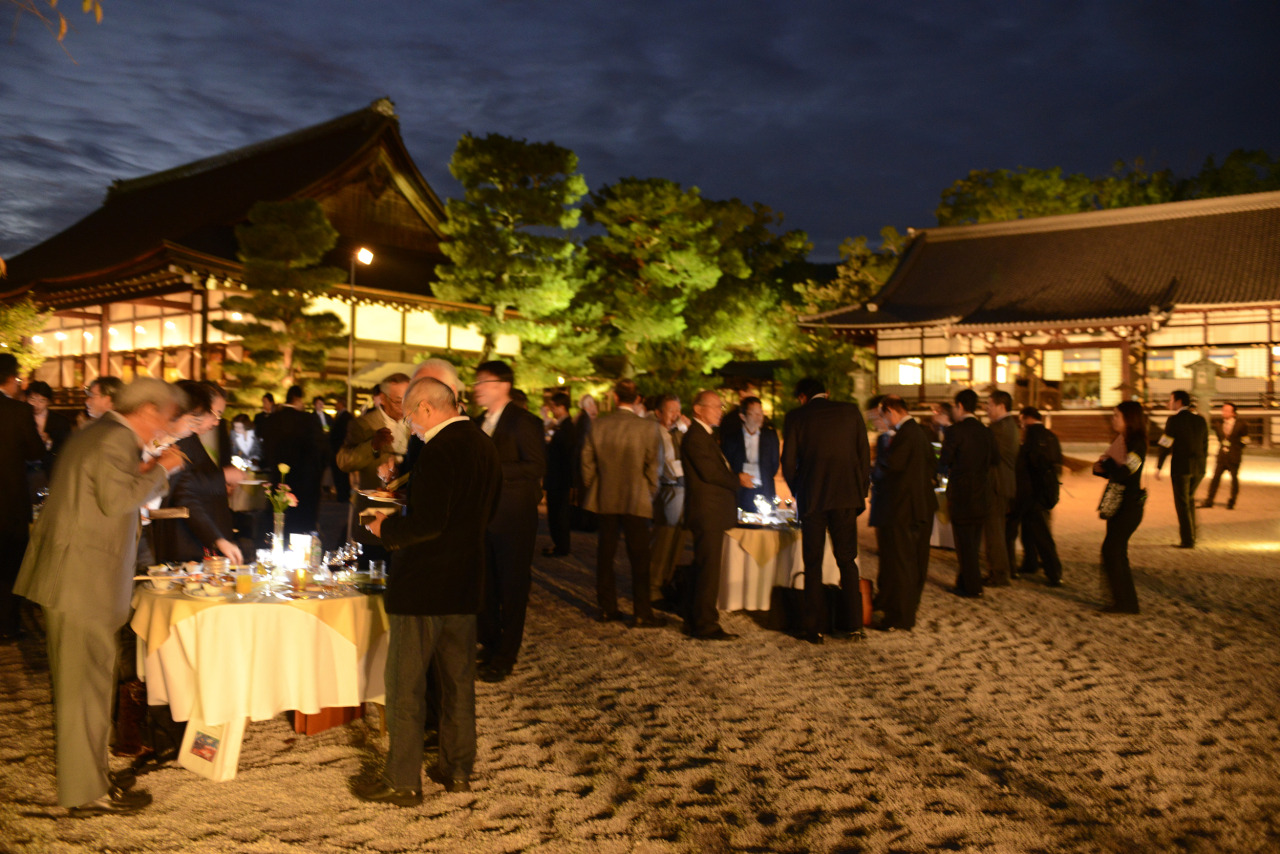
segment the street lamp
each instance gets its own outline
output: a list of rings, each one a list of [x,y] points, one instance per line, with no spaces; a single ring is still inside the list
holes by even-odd
[[[350,264],[350,274],[349,281],[351,302],[350,307],[348,342],[348,357],[347,372],[348,376],[347,409],[349,413],[354,411],[354,339],[356,308],[355,287],[355,274],[357,261],[366,266],[370,264],[374,257],[372,252],[364,247],[360,247],[352,256]]]

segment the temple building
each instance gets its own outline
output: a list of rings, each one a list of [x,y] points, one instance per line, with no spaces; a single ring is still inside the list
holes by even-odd
[[[84,385],[100,375],[223,380],[223,364],[244,357],[240,344],[213,327],[213,320],[237,318],[220,308],[223,295],[244,289],[234,230],[257,201],[315,198],[341,237],[324,262],[352,275],[311,306],[313,311],[332,311],[354,328],[356,385],[367,387],[394,368],[419,361],[424,353],[469,358],[480,351],[484,340],[474,329],[438,323],[431,309],[447,307],[430,293],[435,267],[446,260],[440,250],[444,206],[408,155],[391,101],[381,98],[367,108],[319,125],[154,174],[113,183],[102,206],[71,227],[8,261],[8,279],[0,282],[0,299],[11,300],[27,295],[54,314],[36,341],[48,359],[34,375],[57,389],[61,404],[78,405]],[[333,351],[320,379],[346,379],[348,354],[345,347]],[[519,341],[509,336],[498,340],[498,354],[518,355]],[[368,266],[353,261],[361,247],[373,252]]]
[[[1098,413],[1129,397],[1158,405],[1177,387],[1193,390],[1203,411],[1209,403],[1229,400],[1260,413],[1257,425],[1265,443],[1280,440],[1280,419],[1265,416],[1275,406],[1280,367],[1280,191],[1039,218],[915,231],[899,265],[880,293],[869,302],[801,319],[804,325],[852,336],[875,349],[879,390],[921,403],[949,399],[963,387],[1008,390],[1020,405],[1033,404],[1061,415],[1089,413],[1090,432],[1100,432]]]

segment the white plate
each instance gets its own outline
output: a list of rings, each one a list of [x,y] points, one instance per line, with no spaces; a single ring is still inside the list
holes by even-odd
[[[402,499],[375,494],[373,490],[358,489],[357,492],[361,495],[372,501],[401,505],[406,502]]]
[[[213,592],[207,591],[202,588],[196,591],[183,589],[183,594],[193,599],[208,600],[228,600],[235,596],[234,589],[224,592]]]

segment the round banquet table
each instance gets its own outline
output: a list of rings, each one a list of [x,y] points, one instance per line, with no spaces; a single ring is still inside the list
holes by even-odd
[[[726,531],[722,554],[718,608],[725,610],[769,610],[774,587],[804,588],[802,548],[802,536],[799,529],[735,528]],[[823,584],[840,584],[840,577],[829,535],[823,549]]]
[[[933,522],[930,542],[931,546],[951,549],[955,549],[953,531],[951,525],[945,488],[936,488],[935,493],[938,505]]]
[[[332,598],[297,600],[247,597],[245,601],[193,598],[181,592],[162,592],[139,587],[133,596],[134,615],[129,623],[138,637],[138,673],[146,684],[149,705],[169,705],[174,720],[243,727],[245,720],[267,720],[288,709],[314,715],[324,708],[358,706],[363,702],[383,702],[388,623],[381,596],[352,595]]]

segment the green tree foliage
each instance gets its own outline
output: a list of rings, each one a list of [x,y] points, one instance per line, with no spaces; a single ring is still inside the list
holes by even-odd
[[[1280,190],[1280,159],[1274,159],[1264,150],[1251,151],[1238,149],[1229,153],[1220,166],[1216,164],[1213,156],[1208,157],[1199,174],[1178,184],[1177,197],[1183,199],[1205,198]]]
[[[222,309],[253,316],[251,321],[214,320],[213,326],[243,341],[246,356],[240,363],[228,363],[226,370],[239,381],[241,393],[253,398],[267,392],[279,395],[287,386],[300,383],[302,372],[322,371],[329,350],[346,342],[344,322],[332,312],[312,313],[308,311],[314,299],[327,293],[333,284],[344,281],[346,274],[341,270],[320,265],[324,255],[335,245],[338,235],[315,200],[256,203],[249,213],[248,222],[235,228],[248,294],[224,297]],[[311,391],[331,391],[330,383],[312,383]]]
[[[606,352],[621,359],[619,371],[623,377],[657,368],[674,353],[667,348],[688,341],[688,322],[684,313],[698,296],[716,286],[722,274],[719,259],[721,244],[714,231],[715,221],[696,187],[687,190],[670,180],[625,178],[592,194],[585,211],[589,222],[603,230],[589,238],[585,245],[592,281],[581,290],[579,306],[596,305],[603,307],[603,335],[599,342]]]
[[[464,198],[446,202],[447,220],[442,227],[450,239],[440,247],[452,263],[439,266],[433,292],[441,299],[484,306],[490,311],[458,310],[434,312],[439,321],[462,325],[475,325],[484,337],[483,358],[490,358],[498,334],[519,335],[523,345],[532,345],[526,357],[553,351],[561,334],[572,336],[561,315],[568,309],[582,282],[581,255],[570,234],[582,215],[577,205],[587,192],[586,180],[577,172],[578,160],[573,152],[549,142],[533,143],[494,134],[479,139],[467,133],[460,139],[450,163],[450,171],[464,187]]]
[[[52,315],[52,311],[41,311],[29,296],[8,305],[0,305],[0,348],[16,356],[21,371],[24,375],[28,375],[46,361],[30,340],[32,336],[38,335]],[[0,273],[4,270],[0,261]]]
[[[866,303],[876,295],[894,271],[910,238],[888,225],[880,231],[880,247],[872,249],[865,235],[844,240],[839,249],[841,257],[834,279],[826,280],[810,279],[794,286],[795,299],[785,307],[791,337],[787,344],[791,363],[779,373],[778,378],[788,390],[801,378],[808,376],[821,378],[834,398],[849,400],[854,396],[855,374],[869,372],[874,368],[874,355],[871,350],[824,327],[800,329],[799,318]],[[795,404],[787,393],[788,406]]]

